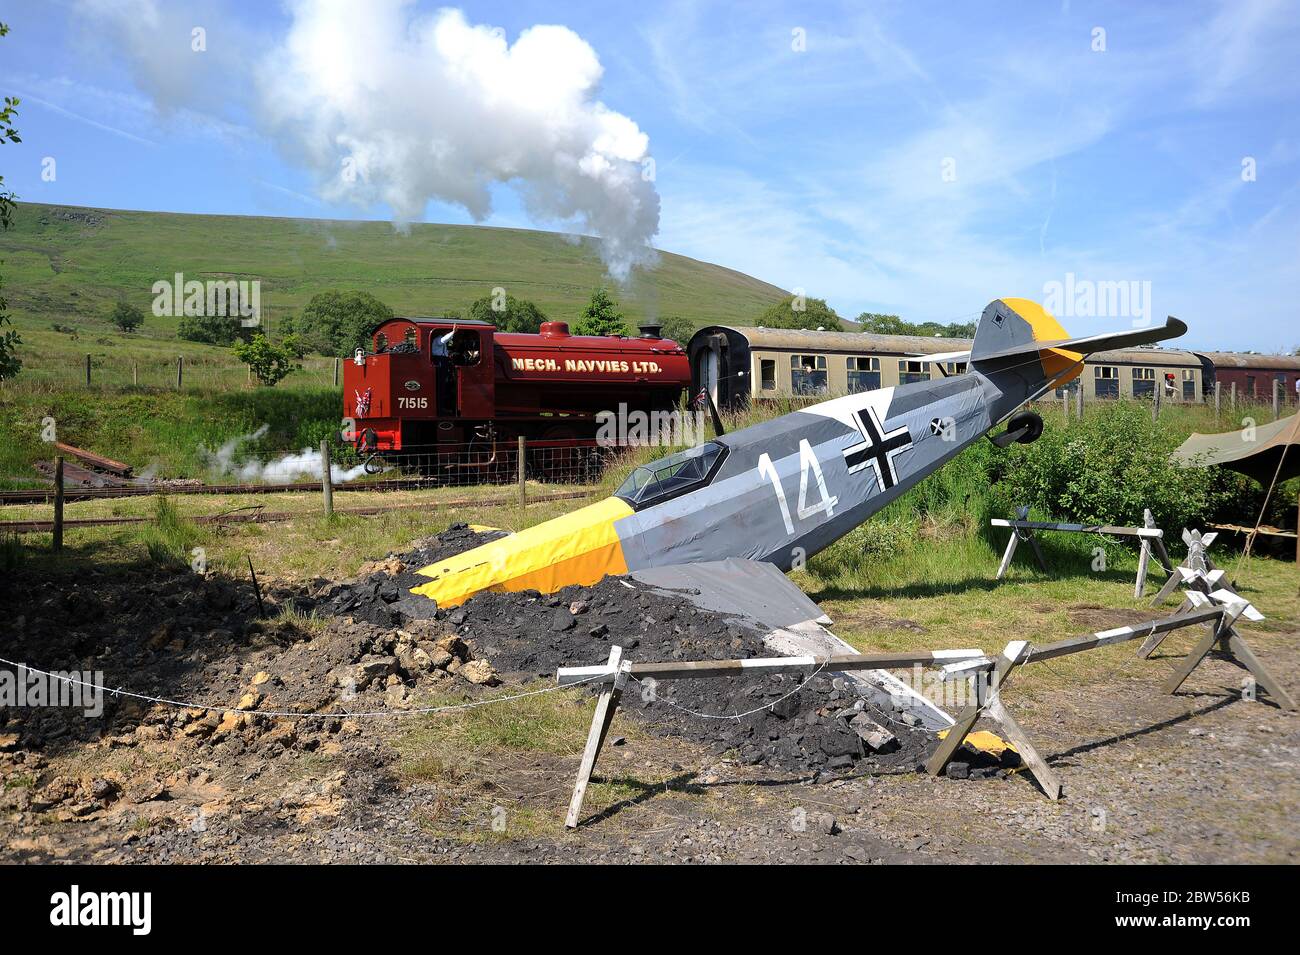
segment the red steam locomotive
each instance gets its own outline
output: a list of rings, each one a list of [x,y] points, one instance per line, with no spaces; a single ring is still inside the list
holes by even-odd
[[[664,411],[673,408],[690,382],[688,358],[679,343],[659,337],[657,326],[643,325],[640,338],[571,335],[566,322],[543,322],[539,334],[501,333],[491,324],[470,320],[429,318],[393,318],[372,329],[372,352],[359,351],[344,365],[343,386],[345,428],[342,436],[362,454],[425,453],[442,448],[472,448],[485,451],[526,436],[530,447],[595,447],[601,411]]]

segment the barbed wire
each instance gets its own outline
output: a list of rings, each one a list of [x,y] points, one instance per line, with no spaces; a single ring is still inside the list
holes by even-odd
[[[309,712],[263,710],[242,710],[235,706],[219,706],[152,696],[119,688],[113,689],[61,673],[45,670],[0,657],[0,664],[39,674],[71,684],[84,686],[115,697],[125,697],[181,709],[197,709],[212,713],[232,712],[281,718],[315,719],[383,718],[420,715],[459,710],[466,710],[487,705],[509,702],[572,688],[604,678],[602,674],[566,684],[500,697],[432,707],[393,708],[379,711],[355,711]]]

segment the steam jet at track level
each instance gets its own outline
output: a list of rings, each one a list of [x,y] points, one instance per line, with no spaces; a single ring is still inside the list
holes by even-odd
[[[1042,432],[1042,418],[1018,407],[1078,377],[1085,356],[1097,351],[1157,342],[1185,334],[1186,325],[1171,316],[1163,326],[1074,339],[1038,303],[1015,298],[994,300],[983,312],[970,352],[924,356],[929,361],[967,361],[969,371],[939,379],[834,398],[715,439],[634,470],[613,496],[563,516],[423,568],[418,572],[431,580],[412,591],[452,607],[483,589],[554,591],[571,584],[589,585],[608,575],[625,574],[707,590],[716,576],[698,565],[737,559],[768,563],[785,572],[832,544],[1003,421],[1008,428],[991,440],[1000,445],[1035,440]],[[769,567],[759,577],[770,582]]]

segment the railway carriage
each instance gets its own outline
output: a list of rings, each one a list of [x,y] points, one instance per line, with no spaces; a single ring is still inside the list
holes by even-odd
[[[842,395],[929,380],[965,371],[965,361],[953,359],[952,353],[969,351],[973,342],[967,339],[881,335],[856,332],[796,330],[716,325],[697,330],[687,347],[694,390],[708,389],[718,407],[734,407],[748,401],[770,399],[780,395],[809,396]],[[1205,388],[1205,364],[1192,352],[1158,348],[1141,348],[1098,353],[1089,357],[1082,375],[1069,388],[1084,387],[1084,399],[1152,396],[1159,385],[1164,401],[1201,401]]]

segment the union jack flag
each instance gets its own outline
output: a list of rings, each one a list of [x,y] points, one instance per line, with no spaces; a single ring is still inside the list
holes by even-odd
[[[693,399],[693,405],[696,407],[707,407],[709,400],[709,393],[707,387],[702,387]]]
[[[371,388],[367,388],[364,393],[355,390],[355,413],[357,417],[367,417],[370,407],[372,393]]]

